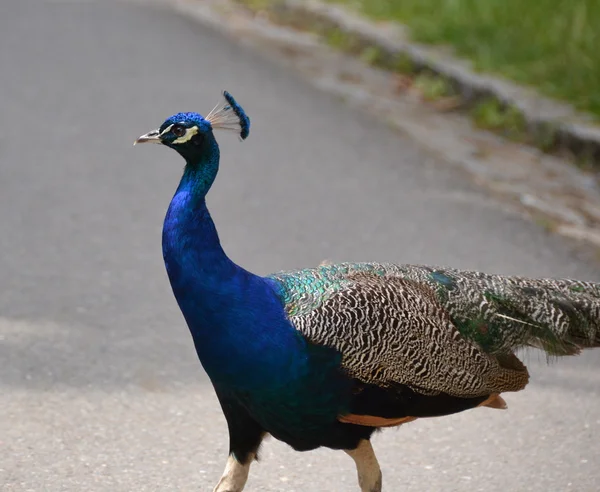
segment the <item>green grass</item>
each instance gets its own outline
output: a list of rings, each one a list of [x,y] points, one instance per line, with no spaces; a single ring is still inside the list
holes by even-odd
[[[475,106],[471,112],[474,121],[476,125],[482,128],[495,131],[501,133],[507,137],[516,140],[524,139],[526,135],[526,124],[523,116],[517,108],[503,105],[495,99],[490,99],[481,102]]]
[[[500,74],[517,82],[535,87],[548,96],[568,101],[579,109],[600,116],[600,0],[329,0],[351,6],[376,19],[400,21],[409,27],[412,39],[424,43],[450,45],[458,55],[473,60],[476,70]]]

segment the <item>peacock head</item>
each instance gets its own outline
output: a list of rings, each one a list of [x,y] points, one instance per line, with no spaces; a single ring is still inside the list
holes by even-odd
[[[250,127],[250,120],[242,108],[228,92],[224,91],[223,95],[225,100],[219,104],[205,117],[197,113],[192,112],[178,113],[170,117],[156,130],[151,131],[139,137],[134,143],[155,143],[162,144],[174,149],[188,161],[202,156],[218,147],[213,134],[213,129],[219,129],[232,130],[238,132],[242,140],[248,136]]]

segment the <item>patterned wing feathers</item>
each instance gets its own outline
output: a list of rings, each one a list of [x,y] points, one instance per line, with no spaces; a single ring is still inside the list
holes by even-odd
[[[307,315],[330,299],[331,295],[347,288],[354,276],[362,274],[381,279],[385,283],[401,279],[430,289],[438,305],[444,309],[461,335],[473,341],[487,353],[498,355],[507,354],[520,347],[530,346],[540,348],[552,355],[570,355],[579,353],[582,348],[600,346],[600,284],[566,279],[533,279],[521,277],[506,277],[475,272],[424,266],[369,263],[322,264],[319,268],[278,274],[271,277],[280,282],[282,299],[290,316]]]
[[[449,314],[439,302],[430,286],[406,278],[374,275],[368,272],[352,272],[346,278],[347,284],[342,288],[330,293],[318,307],[293,317],[294,324],[311,341],[336,348],[343,354],[343,366],[351,376],[365,383],[381,385],[405,384],[421,394],[435,395],[441,393],[464,398],[482,396],[508,391],[520,391],[528,382],[528,373],[524,366],[513,361],[505,364],[486,352],[476,343],[463,336],[453,324]]]

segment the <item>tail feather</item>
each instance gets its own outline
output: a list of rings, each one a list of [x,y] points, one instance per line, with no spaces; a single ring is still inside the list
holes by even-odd
[[[490,353],[505,353],[521,347],[534,347],[543,349],[548,354],[557,356],[578,354],[582,349],[600,346],[600,285],[591,283],[562,279],[532,279],[475,274],[470,272],[453,272],[452,278],[458,288],[445,292],[447,306],[461,332],[481,344]]]
[[[537,298],[542,300],[537,303],[541,309],[532,311],[532,317],[543,329],[531,331],[531,342],[538,342],[545,351],[551,355],[574,355],[579,353],[583,348],[600,346],[600,300],[573,295],[568,296],[561,292],[551,291],[540,294]]]

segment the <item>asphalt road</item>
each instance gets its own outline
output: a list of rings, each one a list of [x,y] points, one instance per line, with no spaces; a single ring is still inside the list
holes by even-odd
[[[226,249],[237,262],[258,273],[313,265],[323,260],[373,260],[425,263],[540,276],[565,276],[600,281],[600,268],[577,258],[569,244],[497,205],[460,174],[401,136],[309,86],[261,56],[170,12],[109,1],[13,1],[0,4],[0,364],[0,490],[5,491],[172,491],[212,490],[226,460],[227,438],[225,424],[170,291],[162,263],[159,239],[163,215],[180,176],[182,162],[174,152],[154,146],[132,148],[133,138],[159,125],[168,115],[181,110],[209,111],[224,88],[232,92],[250,114],[253,124],[250,139],[241,145],[233,135],[221,135],[222,171],[208,199]],[[424,420],[382,434],[375,439],[387,491],[595,491],[600,489],[600,351],[548,366],[535,354],[526,357],[534,377],[527,391],[507,396],[509,411],[481,409],[442,419]],[[271,439],[264,448],[262,462],[252,468],[249,491],[356,491],[354,466],[345,454],[324,450],[300,454]]]

